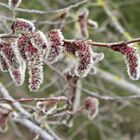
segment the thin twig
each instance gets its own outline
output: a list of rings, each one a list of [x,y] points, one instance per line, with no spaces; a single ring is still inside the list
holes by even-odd
[[[14,9],[15,11],[20,12],[29,13],[40,14],[44,14],[57,13],[65,11],[68,11],[79,6],[88,2],[88,0],[84,0],[82,1],[81,1],[77,3],[64,8],[55,10],[44,11],[32,9],[26,9],[18,8]],[[2,6],[9,9],[9,6],[7,4],[0,2],[0,6]]]

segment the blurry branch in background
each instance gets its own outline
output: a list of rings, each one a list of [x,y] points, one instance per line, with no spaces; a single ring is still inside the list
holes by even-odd
[[[40,137],[45,140],[52,140],[56,139],[56,140],[60,140],[61,139],[57,136],[59,138],[56,138],[56,135],[55,137],[48,133],[47,132],[47,131],[41,128],[39,124],[39,126],[37,125],[38,123],[37,121],[36,123],[28,119],[18,118],[14,117],[14,121],[23,125],[26,127],[32,132],[36,134],[38,134],[39,132]],[[24,109],[20,104],[21,103],[16,102],[12,104],[14,105],[12,106],[17,110],[23,115],[27,118],[31,118],[32,116],[32,114],[31,114]],[[4,98],[8,101],[12,101],[12,103],[14,100],[12,96],[11,98],[11,96],[4,86],[0,83],[0,92],[3,97]],[[48,130],[49,128],[51,132],[51,130],[49,127]]]
[[[65,8],[55,10],[43,11],[31,9],[32,10],[29,9],[27,9],[17,8],[13,10],[15,11],[28,13],[43,14],[56,13],[57,13],[65,11],[68,11],[79,6],[88,2],[88,0],[84,0],[82,1],[81,1],[75,4],[69,6]],[[4,3],[0,2],[0,6],[2,6],[9,9],[9,5],[8,5]]]

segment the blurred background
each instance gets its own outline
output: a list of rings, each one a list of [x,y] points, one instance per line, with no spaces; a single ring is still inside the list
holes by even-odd
[[[12,25],[14,16],[27,19],[33,21],[35,24],[36,28],[42,31],[46,34],[53,28],[60,28],[63,34],[66,39],[84,39],[85,37],[81,33],[81,29],[78,20],[80,15],[84,9],[88,9],[89,13],[90,14],[86,17],[94,22],[93,26],[88,26],[88,32],[86,36],[88,38],[96,42],[106,42],[106,43],[132,39],[140,37],[140,24],[139,20],[140,12],[140,0],[91,0],[67,11],[67,9],[58,12],[42,14],[16,11],[12,12],[1,4],[2,3],[8,4],[8,0],[0,0],[0,32],[1,34],[10,32],[10,26]],[[99,107],[99,113],[95,119],[89,120],[86,115],[80,113],[73,118],[73,126],[67,129],[64,125],[50,124],[50,126],[54,131],[54,132],[65,140],[140,140],[140,103],[139,99],[129,99],[127,100],[122,98],[122,100],[116,100],[112,101],[99,99],[100,104]],[[96,65],[98,69],[95,75],[89,74],[86,78],[81,80],[82,88],[105,96],[128,96],[138,94],[140,94],[140,80],[136,81],[131,80],[128,76],[124,58],[121,54],[106,48],[92,47],[97,52],[103,52],[105,56],[103,60]],[[28,72],[26,75],[26,79],[23,85],[19,87],[15,86],[8,73],[4,73],[0,71],[0,82],[4,84],[7,89],[14,98],[29,97],[47,97],[63,95],[68,97],[72,95],[69,89],[69,85],[63,79],[55,70],[62,72],[67,67],[66,62],[71,61],[71,58],[64,57],[62,60],[51,66],[45,65],[44,70],[45,79],[39,91],[35,93],[30,92],[28,88]],[[19,8],[40,10],[45,11],[51,11],[67,7],[80,2],[80,0],[23,0],[19,7]],[[0,140],[19,140],[17,133],[21,135],[23,140],[31,140],[35,136],[21,125],[10,122],[8,132],[5,134],[0,134]],[[83,100],[88,96],[88,92],[81,91],[78,100],[78,104],[82,104]],[[135,47],[139,48],[139,44],[135,44]]]

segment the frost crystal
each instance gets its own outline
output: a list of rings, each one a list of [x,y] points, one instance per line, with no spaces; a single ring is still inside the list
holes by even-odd
[[[9,0],[9,4],[8,2],[9,6],[9,8],[13,9],[18,7],[22,1],[23,0]]]
[[[124,56],[126,65],[127,66],[127,70],[129,77],[133,80],[138,80],[140,75],[140,59],[137,49],[131,46],[123,44],[122,46],[118,46],[112,47],[113,50],[121,52]]]
[[[35,27],[33,23],[27,20],[20,18],[16,18],[16,21],[12,24],[11,28],[14,34],[16,32],[27,33],[34,32],[35,31]]]
[[[45,62],[52,63],[50,64],[57,62],[60,57],[62,56],[63,48],[63,40],[64,38],[61,32],[59,31],[61,30],[55,29],[53,30],[51,30],[51,31],[48,36],[49,36],[50,40],[50,43],[48,52],[46,54],[45,58]]]

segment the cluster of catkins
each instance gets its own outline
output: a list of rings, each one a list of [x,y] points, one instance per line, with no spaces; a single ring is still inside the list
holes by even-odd
[[[60,59],[63,54],[70,54],[74,56],[75,62],[73,66],[71,67],[69,72],[73,71],[72,75],[79,77],[86,77],[88,73],[97,71],[94,66],[97,62],[102,60],[104,56],[103,53],[97,53],[93,52],[91,46],[87,40],[65,40],[60,30],[56,29],[51,30],[48,34],[48,41],[43,32],[34,30],[36,29],[33,23],[25,19],[17,18],[13,24],[12,24],[11,28],[13,35],[17,35],[17,38],[8,38],[0,39],[0,69],[5,72],[9,71],[12,78],[16,85],[22,85],[25,77],[26,65],[28,69],[29,79],[29,87],[30,91],[37,91],[40,87],[43,82],[43,64],[48,63],[52,64],[56,62]],[[139,63],[139,56],[136,49],[127,45],[123,44],[120,46],[115,46],[111,47],[114,51],[118,51],[122,53],[125,57],[129,75],[133,80],[137,80],[139,77],[139,70],[140,72]]]
[[[5,38],[0,40],[0,67],[3,72],[9,71],[12,78],[16,85],[22,85],[24,81],[26,66],[27,65],[29,77],[29,87],[30,91],[34,91],[38,90],[40,86],[43,82],[43,66],[44,62],[52,64],[58,61],[64,53],[65,52],[73,55],[76,59],[74,67],[75,76],[82,77],[88,76],[87,75],[93,67],[94,63],[95,62],[103,58],[103,54],[93,53],[93,52],[90,45],[89,45],[87,41],[65,41],[63,36],[60,30],[56,29],[51,30],[48,34],[49,42],[43,32],[34,30],[36,29],[33,23],[29,21],[19,18],[18,17],[14,23],[13,23],[11,27],[13,34],[18,34],[18,37],[14,39],[9,39]]]

